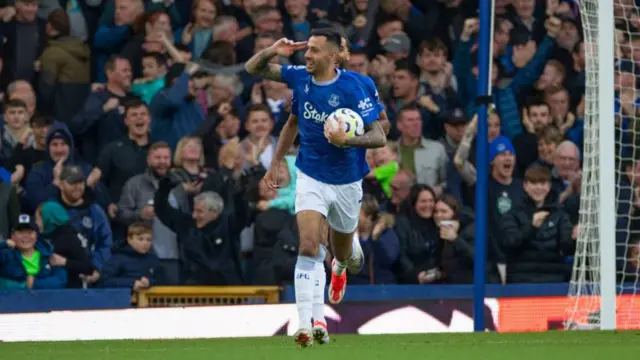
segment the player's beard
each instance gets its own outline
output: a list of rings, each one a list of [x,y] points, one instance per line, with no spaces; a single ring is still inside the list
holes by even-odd
[[[339,61],[337,65],[339,69],[347,69],[348,65],[348,61],[345,59],[343,59]]]

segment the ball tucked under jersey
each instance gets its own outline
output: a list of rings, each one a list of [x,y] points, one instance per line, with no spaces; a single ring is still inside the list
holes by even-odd
[[[347,71],[338,70],[338,76],[329,82],[316,82],[303,66],[283,66],[281,72],[282,79],[293,90],[294,96],[291,113],[298,117],[300,144],[296,165],[305,174],[319,181],[329,184],[349,184],[363,179],[369,171],[365,157],[366,149],[353,147],[345,148],[339,148],[329,143],[324,134],[324,124],[328,117],[337,109],[346,108],[353,110],[361,117],[365,127],[377,120],[382,107],[378,97],[378,93],[371,79],[358,73]]]

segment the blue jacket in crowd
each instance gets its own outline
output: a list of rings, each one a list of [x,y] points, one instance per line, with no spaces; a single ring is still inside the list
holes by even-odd
[[[183,73],[175,79],[173,85],[167,84],[167,88],[157,93],[151,102],[150,107],[153,120],[152,123],[152,137],[153,141],[166,141],[174,151],[178,142],[182,137],[194,135],[204,121],[205,115],[202,106],[196,101],[187,99],[189,92],[189,74]]]
[[[67,275],[66,271],[63,267],[53,266],[49,265],[49,259],[53,252],[53,246],[43,241],[37,241],[35,245],[36,250],[40,252],[40,271],[34,278],[33,289],[59,289],[64,288],[67,282]],[[7,288],[7,284],[13,284],[12,287],[24,288],[27,277],[26,271],[23,265],[22,255],[19,250],[7,248],[4,244],[0,248],[0,277],[3,281],[0,282],[0,287]]]
[[[398,258],[400,253],[400,246],[398,237],[393,229],[388,229],[382,232],[377,240],[365,239],[359,239],[362,248],[365,255],[366,263],[359,275],[350,277],[349,281],[353,284],[370,284],[371,275],[373,275],[373,284],[395,284],[399,282],[397,277],[392,269]],[[373,274],[371,274],[370,262],[373,260]]]
[[[99,205],[95,203],[86,203],[85,205],[77,207],[69,207],[64,205],[69,215],[70,223],[79,234],[84,247],[95,268],[100,272],[105,264],[111,258],[111,250],[113,246],[113,237],[108,217]]]
[[[98,82],[105,83],[107,79],[104,69],[104,66],[111,55],[109,54],[118,54],[125,44],[132,30],[130,26],[126,25],[117,26],[109,25],[101,25],[96,32],[93,39],[92,53],[95,58],[96,62],[94,77]]]
[[[536,81],[542,72],[556,41],[548,36],[540,43],[534,56],[525,67],[519,70],[507,86],[502,87],[494,86],[492,96],[501,120],[501,134],[511,139],[524,131],[517,101],[518,92]],[[470,55],[473,42],[469,41],[459,41],[456,47],[456,51],[453,62],[454,73],[458,82],[458,94],[462,103],[467,105],[468,114],[471,116],[476,113],[476,101],[477,79],[472,70],[472,64]]]
[[[120,250],[116,250],[110,260],[105,264],[101,275],[102,281],[101,286],[107,288],[132,288],[135,281],[145,277],[149,280],[151,287],[156,282],[160,274],[158,274],[160,262],[157,256],[151,251],[145,254],[139,253],[128,246]]]
[[[56,165],[48,155],[46,160],[35,164],[28,175],[25,184],[25,192],[24,196],[31,212],[35,211],[39,204],[49,199],[57,197],[59,190],[53,183],[54,177],[53,170]],[[47,136],[46,147],[48,149],[53,134],[58,131],[64,132],[69,138],[70,143],[69,150],[70,154],[64,165],[75,165],[80,166],[87,176],[91,171],[91,167],[87,164],[77,159],[75,155],[75,146],[73,141],[73,137],[66,125],[60,122],[55,122],[50,129]],[[102,184],[99,184],[93,191],[96,198],[101,205],[105,206],[109,204],[108,193]]]

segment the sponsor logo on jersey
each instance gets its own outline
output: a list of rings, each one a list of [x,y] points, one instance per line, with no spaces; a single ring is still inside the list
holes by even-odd
[[[373,105],[369,97],[367,97],[359,102],[358,107],[361,111],[364,111],[373,107]]]
[[[303,118],[306,119],[312,120],[318,123],[324,123],[330,114],[328,114],[324,112],[321,113],[315,109],[315,107],[310,103],[305,101],[304,106]]]

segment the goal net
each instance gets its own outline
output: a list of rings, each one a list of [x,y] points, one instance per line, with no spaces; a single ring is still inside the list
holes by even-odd
[[[639,279],[638,266],[640,251],[640,171],[640,93],[636,88],[640,71],[640,46],[640,10],[634,0],[579,0],[584,36],[584,44],[586,61],[585,126],[582,182],[580,201],[579,235],[576,246],[573,271],[569,291],[569,306],[565,325],[567,329],[640,329],[640,301],[634,301]],[[611,151],[615,155],[607,158]]]

